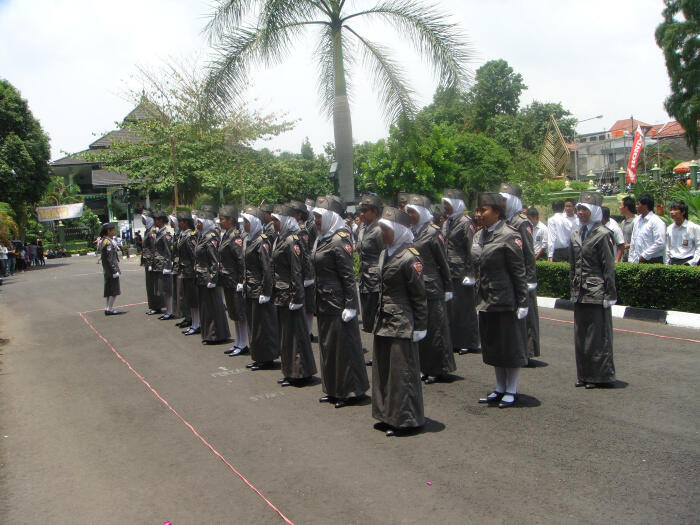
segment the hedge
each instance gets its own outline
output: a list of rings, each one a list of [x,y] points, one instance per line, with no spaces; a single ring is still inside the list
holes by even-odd
[[[700,267],[672,266],[652,264],[617,263],[616,268],[616,284],[618,296],[618,304],[649,309],[672,310],[700,313]],[[570,299],[569,264],[537,261],[538,295],[548,297]]]

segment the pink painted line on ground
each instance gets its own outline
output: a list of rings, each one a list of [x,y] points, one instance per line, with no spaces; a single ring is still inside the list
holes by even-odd
[[[107,346],[120,361],[150,390],[152,394],[182,422],[195,436],[202,443],[254,492],[288,525],[294,525],[292,521],[288,518],[274,505],[244,476],[196,430],[193,425],[188,422],[149,384],[147,380],[132,367],[119,353],[113,346],[88,320],[82,311],[78,313],[83,320],[90,328]]]
[[[119,305],[114,306],[114,308],[123,308],[140,305],[147,304],[145,301],[144,302],[132,303],[131,304]],[[99,308],[80,312],[77,313],[80,314],[91,313],[104,310],[104,306],[103,308]]]
[[[630,330],[617,328],[613,328],[614,331],[629,333],[648,336],[666,339],[676,340],[696,343],[700,343],[700,340],[685,338],[664,335],[651,333],[647,332]],[[543,319],[558,322],[570,324],[574,324],[574,322],[569,320],[565,320],[540,316],[540,319]]]

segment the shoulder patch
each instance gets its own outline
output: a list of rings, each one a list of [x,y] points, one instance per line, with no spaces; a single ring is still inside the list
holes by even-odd
[[[409,247],[408,250],[413,254],[417,256],[420,254],[418,250],[414,247]]]
[[[473,234],[474,233],[477,231],[476,225],[472,222],[470,222],[470,228]]]
[[[217,240],[213,238],[211,240],[212,245],[216,248],[217,246]]]
[[[350,255],[354,254],[353,253],[353,249],[351,244],[349,243],[345,243],[344,246],[345,251]]]
[[[445,243],[445,239],[444,235],[440,232],[439,234],[438,232],[438,237],[443,244]]]
[[[345,231],[341,230],[337,232],[340,237],[346,238],[348,237],[348,233]]]
[[[420,275],[422,274],[423,268],[422,263],[419,261],[415,261],[412,265],[413,269]]]
[[[294,251],[298,257],[301,253],[301,250],[298,244],[294,244]]]
[[[236,237],[234,240],[234,243],[238,246],[242,246],[243,242],[243,241],[240,237]]]
[[[170,234],[166,234],[166,239],[169,241],[171,241],[172,237]]]
[[[270,247],[269,243],[265,242],[263,242],[262,245],[266,252],[269,252],[270,248]]]
[[[522,241],[519,237],[515,237],[514,240],[515,244],[520,248],[522,249],[523,246]]]

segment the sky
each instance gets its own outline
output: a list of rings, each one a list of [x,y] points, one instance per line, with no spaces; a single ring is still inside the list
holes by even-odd
[[[212,53],[203,30],[214,0],[121,0],[117,3],[92,0],[0,0],[0,76],[18,88],[50,137],[53,160],[81,150],[116,125],[134,106],[126,93],[140,89],[136,66],[154,70],[170,59],[206,63]],[[670,120],[662,105],[670,90],[663,54],[654,41],[654,30],[661,21],[661,0],[436,0],[432,2],[459,25],[474,54],[467,66],[473,71],[488,60],[505,59],[523,78],[528,88],[521,96],[521,106],[533,102],[560,102],[580,121],[602,114],[603,118],[579,123],[577,133],[595,132],[610,128],[616,120],[633,117],[651,124]],[[281,64],[250,70],[250,87],[243,96],[251,108],[299,120],[294,129],[264,144],[268,148],[298,152],[306,136],[317,153],[333,138],[332,123],[319,110],[313,54],[316,33],[308,32]],[[437,84],[427,63],[422,62],[408,42],[383,23],[357,21],[352,27],[363,35],[391,47],[412,85],[419,107],[430,103]],[[388,135],[388,123],[384,120],[367,72],[357,63],[352,70],[351,106],[354,142],[375,141]],[[352,11],[376,4],[376,0],[349,0]]]

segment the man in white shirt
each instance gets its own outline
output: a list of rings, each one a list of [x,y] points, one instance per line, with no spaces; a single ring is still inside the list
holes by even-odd
[[[625,247],[625,239],[622,230],[616,220],[610,217],[610,211],[609,207],[603,206],[602,209],[602,219],[601,223],[611,231],[616,249],[616,254],[615,262],[620,262],[623,256]]]
[[[546,260],[547,256],[547,247],[548,231],[547,227],[543,222],[539,221],[539,214],[537,208],[531,207],[526,210],[526,216],[533,226],[533,247],[535,256],[535,260]]]
[[[552,209],[555,213],[549,219],[547,224],[548,232],[547,247],[548,259],[553,262],[564,262],[568,261],[570,239],[572,231],[578,226],[578,220],[574,213],[575,207],[575,201],[572,199],[568,199],[564,203],[560,200],[552,202]]]
[[[629,258],[629,250],[631,243],[631,239],[634,227],[634,223],[637,219],[636,210],[636,205],[634,199],[629,196],[625,196],[620,204],[619,210],[624,219],[624,220],[621,226],[625,242],[625,247],[623,255],[622,262],[628,262]]]
[[[649,194],[643,194],[638,197],[636,205],[639,216],[634,225],[629,255],[629,262],[636,263],[649,263],[664,264],[665,247],[666,227],[664,222],[657,216],[653,213],[654,205],[654,198]]]
[[[0,244],[0,278],[5,277],[7,273],[8,253],[8,248],[4,244]]]
[[[700,259],[700,226],[688,220],[688,206],[684,201],[680,200],[672,203],[669,209],[669,214],[674,222],[667,227],[666,234],[666,255],[665,260],[666,264],[675,265],[682,265],[697,266]]]

